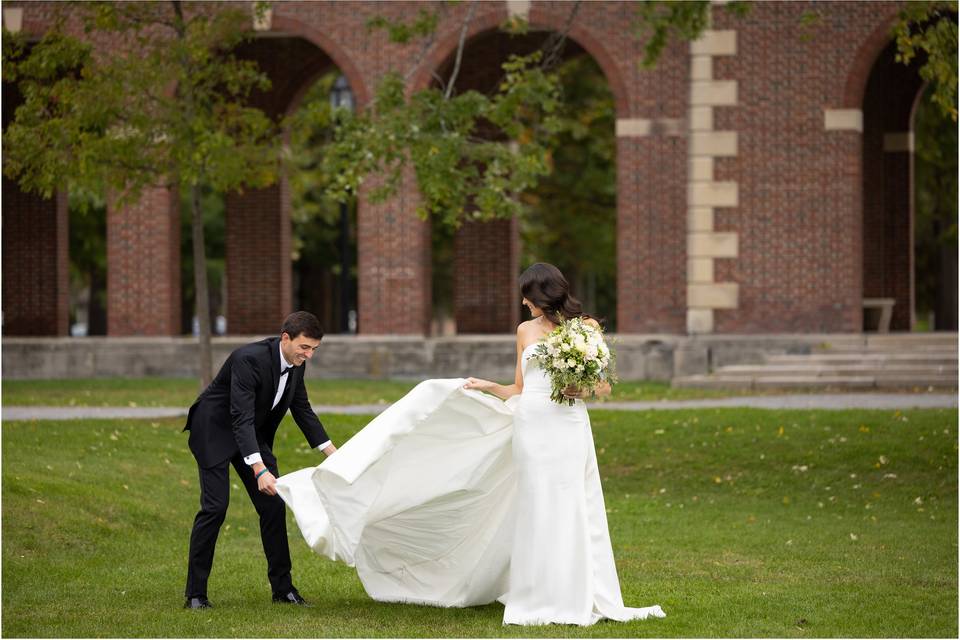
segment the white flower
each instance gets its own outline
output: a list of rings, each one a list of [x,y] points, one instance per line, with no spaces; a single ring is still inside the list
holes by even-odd
[[[574,339],[574,348],[581,353],[586,353],[587,349],[587,342],[583,337],[578,335]]]

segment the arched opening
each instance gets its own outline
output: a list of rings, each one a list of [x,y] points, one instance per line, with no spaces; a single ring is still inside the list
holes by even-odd
[[[554,262],[568,277],[575,293],[590,312],[604,318],[612,329],[616,320],[616,145],[614,130],[616,108],[614,95],[599,65],[575,39],[533,26],[527,34],[511,35],[492,28],[476,34],[465,45],[455,90],[473,90],[488,94],[495,91],[501,79],[501,65],[512,55],[525,55],[541,49],[547,58],[553,55],[565,97],[563,117],[569,126],[550,143],[553,173],[523,196],[530,212],[521,220],[468,221],[455,231],[433,225],[433,333],[512,333],[522,317],[516,280],[520,272],[535,261]],[[438,77],[449,79],[456,53],[455,48],[437,69]],[[499,140],[500,131],[477,132],[488,139]]]
[[[2,333],[6,336],[68,336],[70,307],[69,222],[67,195],[62,189],[49,199],[20,189],[18,184],[4,175],[2,179],[2,304]],[[18,106],[23,103],[23,96],[15,84],[4,81],[2,93],[2,126],[4,133],[13,120]]]
[[[274,31],[244,44],[237,52],[239,57],[255,60],[272,81],[271,90],[251,96],[250,102],[278,121],[293,114],[293,126],[283,135],[291,157],[291,171],[270,187],[225,195],[224,260],[224,305],[227,330],[232,334],[260,334],[276,332],[277,321],[296,307],[315,312],[327,333],[356,332],[358,327],[356,309],[356,202],[334,203],[322,197],[324,177],[318,173],[323,144],[329,140],[332,122],[330,95],[340,71],[326,52],[304,37]]]
[[[69,321],[71,337],[107,335],[107,205],[100,197],[71,191],[68,200],[70,284]]]
[[[915,318],[914,331],[956,331],[958,327],[957,311],[958,303],[957,221],[958,183],[958,144],[957,125],[930,98],[933,88],[929,84],[919,98],[913,116],[913,128],[915,139],[914,183]]]
[[[955,239],[951,266],[944,232],[944,214],[930,209],[937,206],[944,177],[943,167],[932,166],[929,153],[919,162],[917,149],[952,154],[953,162],[952,186],[956,194],[956,133],[954,128],[952,141],[938,138],[942,127],[932,107],[922,97],[924,86],[918,71],[919,60],[908,66],[895,60],[895,43],[890,42],[877,57],[867,79],[863,100],[863,264],[864,329],[871,330],[911,331],[919,328],[956,329],[956,285],[956,274]],[[886,308],[889,316],[888,328],[881,315]],[[953,307],[952,320],[945,311],[946,307]],[[952,213],[956,220],[955,194]],[[940,320],[936,320],[936,309],[940,309]]]
[[[353,97],[348,84],[337,68],[331,68],[317,79],[300,101],[289,137],[290,154],[294,164],[287,176],[291,194],[293,281],[293,307],[299,309],[313,310],[328,333],[356,333],[358,329],[357,298],[357,241],[356,198],[335,202],[324,194],[324,187],[332,177],[325,174],[321,165],[324,145],[332,140],[333,129],[338,112],[332,107],[347,108]]]

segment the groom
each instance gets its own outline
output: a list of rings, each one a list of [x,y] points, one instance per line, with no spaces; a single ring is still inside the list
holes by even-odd
[[[230,492],[229,466],[235,468],[260,518],[260,530],[274,602],[306,605],[292,582],[284,503],[276,493],[277,462],[272,450],[275,433],[288,408],[312,448],[320,448],[328,457],[336,450],[310,405],[303,380],[305,364],[319,346],[323,335],[318,319],[311,313],[299,310],[284,319],[279,338],[270,338],[241,347],[230,355],[215,378],[190,408],[185,429],[190,431],[189,446],[198,463],[200,486],[200,510],[196,515],[190,540],[185,609],[204,609],[212,606],[207,597],[207,584],[212,565],[216,541],[227,510]]]

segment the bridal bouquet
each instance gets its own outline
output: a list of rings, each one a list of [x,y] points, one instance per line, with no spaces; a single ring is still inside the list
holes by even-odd
[[[592,389],[602,381],[615,382],[615,377],[613,369],[614,356],[604,341],[601,330],[584,322],[583,318],[576,317],[565,321],[550,333],[543,342],[536,347],[533,354],[551,380],[551,400],[563,404],[574,405],[574,399],[565,396],[564,391],[572,386],[581,389]]]

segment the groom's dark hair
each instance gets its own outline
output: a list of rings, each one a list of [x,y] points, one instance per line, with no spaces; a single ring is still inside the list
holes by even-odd
[[[281,335],[286,332],[291,339],[301,335],[311,339],[321,340],[323,336],[322,328],[319,321],[316,316],[309,312],[305,311],[296,311],[286,317],[281,328]]]

